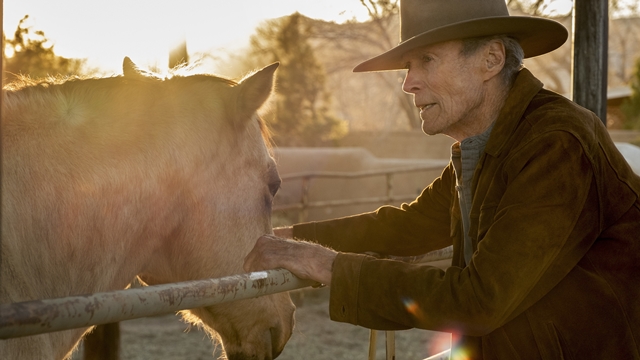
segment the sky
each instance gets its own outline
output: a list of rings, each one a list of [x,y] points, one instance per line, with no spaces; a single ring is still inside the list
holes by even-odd
[[[128,55],[138,66],[163,68],[167,66],[169,51],[185,39],[190,55],[205,54],[212,57],[226,57],[226,52],[246,47],[256,27],[264,20],[289,15],[296,11],[313,18],[341,22],[354,18],[362,22],[368,18],[367,11],[358,0],[134,0],[4,0],[3,22],[5,34],[11,38],[21,18],[29,14],[28,24],[35,30],[42,30],[54,45],[55,54],[66,57],[87,59],[88,67],[99,68],[105,74],[117,74],[121,72],[122,60]],[[572,0],[549,0],[554,10],[560,13],[569,13],[572,5]],[[639,0],[619,0],[623,2],[636,2]]]
[[[106,73],[120,73],[123,57],[128,56],[141,67],[152,66],[166,67],[169,50],[179,44],[182,39],[186,40],[189,53],[223,54],[221,49],[232,50],[246,46],[257,25],[266,19],[289,15],[297,11],[307,16],[332,21],[341,22],[351,19],[366,20],[367,12],[358,0],[133,0],[4,0],[3,27],[8,37],[12,38],[19,21],[28,14],[28,24],[35,30],[42,30],[54,45],[56,55],[72,58],[86,58],[89,66],[98,67]]]

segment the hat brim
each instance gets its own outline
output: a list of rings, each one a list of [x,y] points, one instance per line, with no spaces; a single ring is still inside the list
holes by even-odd
[[[502,17],[490,17],[461,22],[441,27],[422,33],[402,42],[395,47],[382,54],[365,61],[355,67],[352,72],[387,71],[405,69],[401,59],[403,54],[412,49],[419,47],[446,41],[497,35],[507,35],[517,40],[523,49],[525,58],[535,57],[552,51],[564,44],[568,37],[568,31],[563,25],[555,21],[543,18],[523,16],[507,16]]]

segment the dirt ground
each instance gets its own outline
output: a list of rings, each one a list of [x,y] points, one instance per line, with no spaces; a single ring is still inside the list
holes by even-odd
[[[305,289],[292,292],[292,297],[297,306],[296,315],[296,327],[292,336],[279,358],[283,360],[367,359],[369,343],[369,329],[330,321],[328,313],[328,289],[323,289]],[[121,323],[121,360],[128,360],[196,360],[215,359],[219,357],[220,352],[205,333],[182,322],[175,315],[166,315],[125,321]],[[448,334],[418,330],[396,331],[396,360],[423,359],[448,347],[450,338]],[[384,332],[378,332],[376,359],[385,359]],[[80,359],[79,352],[73,359]]]

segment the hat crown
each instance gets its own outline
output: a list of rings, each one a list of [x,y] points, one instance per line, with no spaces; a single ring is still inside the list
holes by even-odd
[[[400,43],[425,32],[438,28],[462,22],[484,18],[509,16],[505,0],[401,0],[400,7],[401,16],[400,33]]]
[[[354,72],[397,70],[404,68],[402,55],[412,49],[440,42],[480,37],[503,35],[518,41],[524,52],[525,58],[541,55],[558,48],[565,42],[568,36],[567,29],[561,24],[554,20],[528,16],[510,16],[505,0],[400,0],[400,43],[392,49],[361,63],[354,68]]]

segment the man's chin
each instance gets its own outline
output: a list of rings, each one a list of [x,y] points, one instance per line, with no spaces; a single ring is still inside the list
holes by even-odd
[[[443,131],[436,129],[427,127],[426,125],[425,127],[425,122],[423,119],[422,128],[422,132],[427,135],[436,135],[441,133]]]

